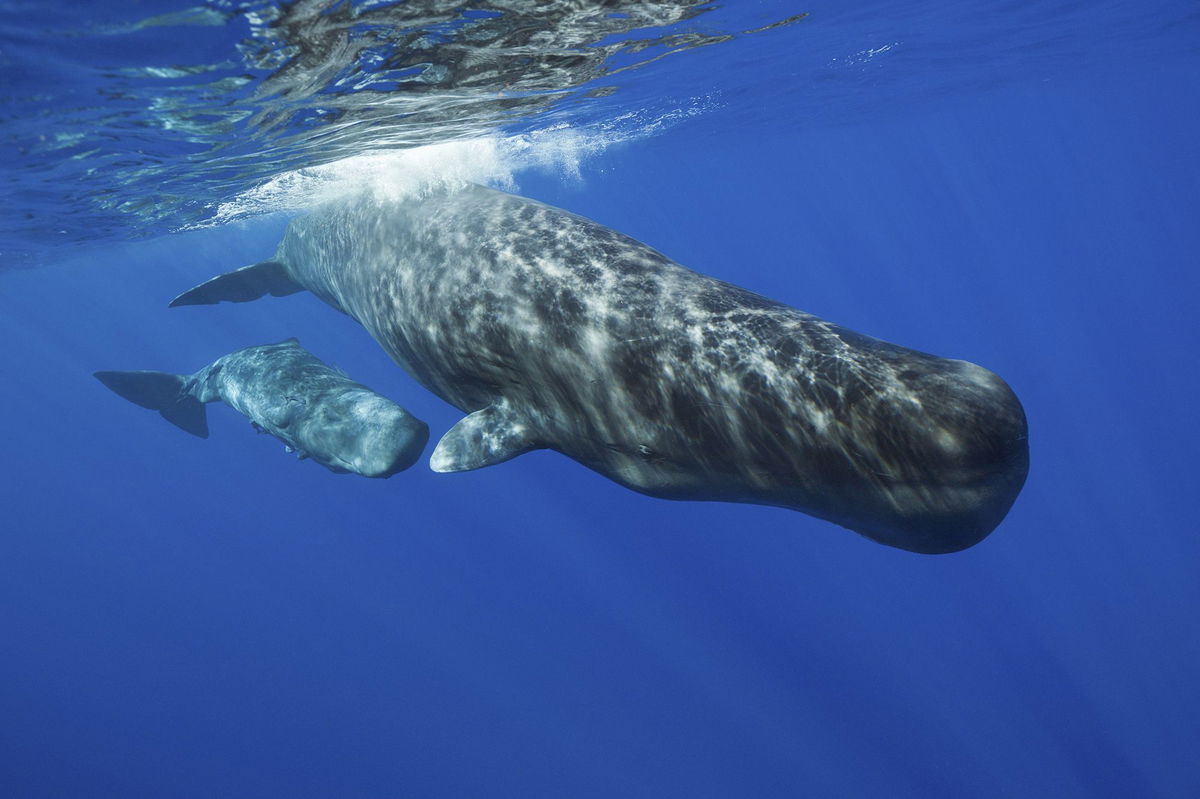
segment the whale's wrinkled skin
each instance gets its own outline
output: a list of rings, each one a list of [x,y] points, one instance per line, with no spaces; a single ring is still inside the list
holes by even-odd
[[[222,401],[249,418],[256,429],[282,441],[301,458],[310,458],[334,472],[384,478],[411,466],[420,455],[428,439],[428,427],[398,405],[350,379],[303,349],[295,338],[278,344],[250,347],[222,357],[190,376],[150,371],[101,371],[95,376],[115,392],[137,404],[159,411],[165,418],[189,432],[205,438],[208,434],[204,403]]]
[[[956,552],[981,540],[1003,519],[1025,481],[1028,465],[1027,425],[1021,405],[1006,383],[985,368],[891,345],[687,269],[642,243],[579,216],[530,200],[478,186],[395,201],[364,196],[293,221],[272,260],[215,278],[177,297],[173,305],[237,301],[308,290],[361,323],[398,364],[429,389],[468,414],[441,439],[430,460],[436,471],[459,471],[494,464],[535,448],[552,448],[632,489],[659,497],[757,503],[791,508],[837,523],[887,545],[924,553]]]

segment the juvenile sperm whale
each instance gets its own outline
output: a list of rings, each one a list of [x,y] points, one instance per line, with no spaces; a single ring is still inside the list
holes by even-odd
[[[833,522],[888,545],[923,553],[953,552],[976,544],[1002,521],[1023,485],[1028,469],[1027,425],[1022,406],[1005,382],[985,368],[904,348],[847,329],[730,284],[688,270],[648,246],[590,220],[532,200],[476,186],[390,201],[365,194],[292,221],[271,260],[213,278],[173,299],[171,306],[248,300],[306,290],[360,322],[396,362],[427,388],[468,414],[442,437],[429,462],[440,473],[477,469],[541,447],[556,450],[623,485],[656,497],[755,503],[792,508]]]
[[[428,427],[404,409],[320,361],[292,338],[280,343],[246,348],[224,356],[190,376],[154,371],[99,371],[94,375],[117,394],[141,406],[159,411],[164,418],[186,431],[204,438],[208,433],[205,403],[222,401],[249,418],[256,429],[282,441],[302,459],[309,457],[332,471],[384,478],[410,467],[420,455],[428,439]]]

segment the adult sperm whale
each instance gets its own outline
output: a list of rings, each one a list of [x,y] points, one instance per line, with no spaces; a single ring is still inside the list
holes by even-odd
[[[204,304],[308,291],[360,322],[400,366],[433,392],[468,414],[442,437],[431,458],[432,469],[445,472],[480,468],[537,448],[552,448],[632,489],[665,498],[745,502],[790,507],[844,526],[885,544],[923,553],[952,552],[978,543],[1004,518],[1025,480],[1028,466],[1027,425],[1022,407],[1010,388],[992,372],[965,361],[944,359],[877,340],[680,266],[650,247],[601,225],[538,202],[476,186],[396,200],[380,200],[367,194],[292,221],[272,260],[214,278],[178,296],[171,305]]]
[[[99,371],[94,375],[114,392],[141,406],[159,411],[164,418],[190,433],[205,438],[208,434],[205,403],[221,400],[249,418],[256,429],[282,441],[302,459],[310,458],[334,472],[385,478],[412,465],[420,455],[428,438],[428,427],[404,409],[320,361],[292,338],[280,343],[246,348],[224,356],[190,376],[151,371]]]

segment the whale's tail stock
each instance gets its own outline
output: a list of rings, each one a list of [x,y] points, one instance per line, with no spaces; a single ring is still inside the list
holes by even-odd
[[[186,376],[154,371],[98,371],[93,375],[110,389],[124,398],[142,407],[158,411],[163,418],[187,432],[202,438],[208,438],[208,430],[205,405],[187,390]]]
[[[234,302],[248,302],[267,295],[280,297],[303,291],[304,287],[295,282],[288,273],[285,265],[277,261],[264,261],[217,276],[186,291],[176,297],[169,303],[169,307],[188,305],[216,304],[223,301]]]

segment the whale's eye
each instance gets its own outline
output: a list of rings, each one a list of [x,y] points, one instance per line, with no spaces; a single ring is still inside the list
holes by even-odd
[[[658,453],[647,445],[639,444],[635,450],[638,457],[649,463],[662,463],[665,459]]]

